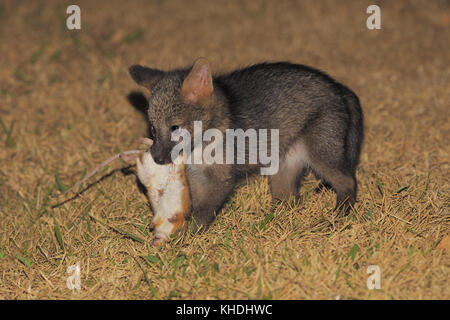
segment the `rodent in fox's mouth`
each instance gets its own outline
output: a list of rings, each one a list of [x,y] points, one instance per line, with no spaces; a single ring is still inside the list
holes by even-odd
[[[189,216],[191,209],[191,200],[185,173],[184,161],[184,157],[181,153],[181,161],[176,161],[166,165],[158,165],[154,160],[150,152],[146,151],[141,156],[136,159],[137,171],[137,175],[140,181],[147,189],[147,195],[154,214],[150,227],[156,232],[152,242],[154,244],[160,244],[169,238],[169,236],[183,228],[185,220]]]

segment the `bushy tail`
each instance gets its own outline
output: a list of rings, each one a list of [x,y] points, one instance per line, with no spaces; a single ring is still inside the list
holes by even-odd
[[[351,125],[347,134],[346,142],[347,146],[346,151],[347,160],[349,161],[349,166],[354,173],[359,162],[360,153],[361,147],[363,141],[364,135],[363,113],[360,104],[359,99],[353,92],[346,88],[345,89],[345,98],[347,106],[350,112]]]

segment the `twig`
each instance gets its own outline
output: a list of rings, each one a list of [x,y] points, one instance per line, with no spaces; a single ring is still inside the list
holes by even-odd
[[[132,256],[135,261],[143,273],[144,279],[148,285],[151,291],[154,298],[158,299],[159,297],[155,287],[153,285],[149,278],[148,278],[147,274],[142,266],[139,262],[138,259],[134,256]]]
[[[65,195],[71,191],[78,187],[85,182],[103,168],[112,162],[120,158],[127,160],[132,155],[138,155],[143,151],[141,150],[128,150],[130,151],[126,151],[116,154],[103,162],[95,168],[84,178],[76,183],[69,189],[61,195]]]
[[[89,212],[85,213],[95,221],[103,225],[104,226],[109,228],[118,233],[142,244],[146,243],[145,242],[144,240],[120,228],[112,226],[103,220],[95,216]]]
[[[52,210],[53,209],[59,207],[64,204],[78,198],[86,191],[91,187],[111,176],[118,171],[128,170],[129,169],[136,165],[132,164],[125,167],[119,169],[115,169],[104,175],[99,179],[95,181],[88,184],[78,191],[74,193],[72,197],[66,197],[65,200],[55,204],[51,205]],[[63,195],[62,194],[58,194],[60,195],[53,196],[53,198],[59,198]],[[39,218],[45,212],[43,212],[37,217]]]
[[[94,175],[101,169],[117,159],[122,158],[125,162],[129,161],[133,158],[134,159],[140,154],[144,151],[142,150],[129,150],[117,154],[106,160],[99,165],[93,170],[84,178],[76,183],[70,188],[61,195],[65,195],[71,191],[78,187],[85,182]],[[140,143],[147,145],[149,147],[153,144],[153,140],[144,137],[139,139]],[[131,156],[135,155],[135,157]]]

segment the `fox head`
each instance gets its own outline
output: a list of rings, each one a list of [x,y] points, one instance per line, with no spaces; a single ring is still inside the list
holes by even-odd
[[[199,57],[190,68],[165,71],[150,68],[139,65],[134,65],[129,68],[129,72],[134,81],[148,89],[148,114],[150,135],[154,142],[150,150],[155,162],[159,164],[166,164],[171,162],[171,151],[178,142],[172,140],[172,133],[176,133],[185,128],[194,138],[194,121],[202,121],[203,130],[218,126],[213,124],[214,119],[223,118],[224,108],[221,108],[220,95],[214,87],[210,66],[207,59]]]

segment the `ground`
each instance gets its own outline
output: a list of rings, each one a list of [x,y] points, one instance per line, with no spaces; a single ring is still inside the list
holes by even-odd
[[[213,1],[76,1],[81,9],[81,30],[66,29],[66,9],[73,1],[0,1],[0,299],[7,299],[330,299],[450,299],[449,253],[442,241],[450,232],[449,197],[450,192],[449,155],[450,6],[448,1]],[[353,89],[360,96],[365,116],[365,139],[358,171],[359,192],[354,211],[348,217],[338,218],[332,213],[336,195],[332,191],[314,192],[317,181],[309,176],[301,191],[302,201],[271,207],[267,179],[257,178],[242,182],[210,228],[198,234],[184,232],[160,249],[150,248],[151,234],[148,228],[152,215],[145,198],[139,191],[134,174],[124,174],[125,163],[117,161],[90,181],[100,180],[75,199],[60,196],[61,191],[73,184],[87,171],[116,152],[137,148],[137,139],[145,134],[145,120],[125,99],[131,90],[139,90],[127,73],[128,66],[138,63],[163,69],[189,65],[199,56],[208,57],[214,71],[224,71],[258,62],[286,60],[319,68]],[[366,27],[367,7],[377,3],[381,9],[381,30],[370,30]],[[68,266],[80,265],[81,291],[69,290],[66,284]],[[369,264],[380,269],[381,289],[369,290],[366,284]]]

